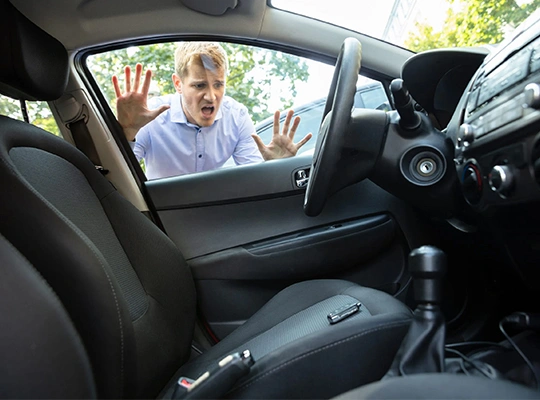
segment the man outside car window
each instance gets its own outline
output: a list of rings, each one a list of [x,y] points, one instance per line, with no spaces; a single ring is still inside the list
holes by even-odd
[[[267,160],[294,156],[297,152],[313,135],[309,134],[296,144],[292,141],[301,118],[293,118],[292,110],[288,111],[283,127],[280,132],[279,111],[274,114],[274,134],[271,142],[266,146],[256,134],[253,123],[246,107],[225,94],[226,77],[228,66],[226,53],[219,44],[207,42],[185,42],[180,44],[175,53],[175,72],[172,76],[176,94],[152,98],[150,110],[147,100],[152,73],[147,69],[141,86],[143,66],[137,63],[133,82],[131,67],[125,67],[125,92],[121,92],[118,78],[113,76],[113,84],[117,99],[117,110],[118,120],[137,158],[145,161],[147,177],[153,179],[221,168],[231,156],[237,165],[261,162]]]

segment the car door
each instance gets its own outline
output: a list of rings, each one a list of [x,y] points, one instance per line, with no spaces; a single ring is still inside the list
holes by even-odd
[[[145,181],[145,189],[166,232],[182,252],[190,267],[197,286],[199,312],[209,334],[216,340],[225,337],[263,306],[275,293],[296,282],[312,279],[344,279],[388,292],[405,300],[409,276],[406,270],[406,256],[411,247],[423,242],[427,232],[425,225],[412,209],[367,179],[332,195],[319,217],[307,217],[303,210],[304,195],[315,141],[314,137],[295,157],[248,165],[229,167],[193,174]],[[330,82],[334,66],[326,65],[327,83],[323,86],[320,75],[310,84],[310,76],[297,85],[296,108],[304,118],[297,133],[297,140],[303,137],[303,129],[313,130],[313,121],[321,121],[324,108],[325,91]],[[389,102],[384,88],[390,83],[359,76],[356,107],[366,106],[366,93],[373,92],[372,109]],[[290,58],[290,65],[306,63],[309,69],[314,60]],[[280,89],[270,84],[267,98],[271,101],[273,92]],[[255,127],[268,125],[264,120],[255,122]],[[90,60],[89,64],[99,65],[100,60]],[[105,82],[110,82],[110,77],[98,77]]]
[[[276,293],[289,285],[302,280],[327,278],[345,279],[388,292],[404,299],[409,276],[406,272],[406,257],[411,243],[419,242],[426,229],[418,229],[421,223],[403,203],[368,180],[361,182],[334,195],[318,217],[307,217],[303,211],[306,177],[309,173],[315,139],[311,141],[311,151],[300,151],[296,157],[170,178],[147,181],[145,185],[166,232],[181,250],[190,266],[198,289],[200,313],[209,331],[218,340],[229,334],[260,308]],[[365,95],[371,93],[373,108],[389,103],[382,82],[371,81],[367,84],[358,85],[356,106],[363,106]],[[311,105],[321,103],[318,98],[298,108],[305,124],[299,128],[298,139],[306,133],[301,130],[316,120],[321,121],[324,107],[324,98],[318,116],[312,115],[314,109]]]
[[[421,242],[422,228],[414,213],[394,197],[367,180],[345,189],[330,198],[322,213],[316,217],[307,217],[303,211],[304,188],[298,186],[298,172],[308,170],[311,162],[311,156],[299,156],[289,159],[146,182],[146,187],[167,233],[182,251],[191,268],[198,290],[200,311],[216,338],[224,337],[241,324],[276,293],[288,285],[302,280],[326,278],[346,279],[400,296],[408,283],[405,262],[410,243]]]

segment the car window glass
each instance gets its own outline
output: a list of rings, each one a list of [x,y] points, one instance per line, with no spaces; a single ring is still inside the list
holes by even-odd
[[[386,94],[381,83],[377,82],[370,85],[366,85],[365,87],[360,87],[356,94],[357,98],[359,95],[363,104],[363,108],[374,109],[379,109],[390,110],[390,105]],[[355,98],[355,102],[360,102],[360,99]]]
[[[284,111],[292,108],[302,119],[295,136],[296,143],[309,133],[317,136],[327,95],[334,70],[333,66],[282,52],[252,46],[228,43],[219,43],[226,51],[229,68],[226,80],[225,95],[244,105],[247,109],[255,131],[265,144],[269,144],[273,134],[273,115],[276,110]],[[138,46],[91,55],[87,59],[87,65],[103,93],[113,112],[116,113],[116,95],[111,81],[114,74],[118,77],[120,90],[125,91],[123,70],[127,64],[133,69],[137,63],[143,64],[143,69],[152,69],[152,80],[149,91],[148,108],[153,109],[164,103],[171,104],[171,114],[175,108],[174,101],[181,112],[175,116],[182,114],[186,125],[185,113],[174,85],[172,75],[175,71],[174,62],[174,53],[179,43],[160,43],[149,45]],[[144,147],[145,154],[141,158],[135,149],[150,180],[161,176],[152,175],[150,170],[152,162],[165,164],[164,169],[167,169],[167,163],[176,163],[174,159],[155,155],[146,150],[150,139],[153,152],[158,146],[158,135],[168,135],[173,133],[163,133],[153,121],[139,132],[148,131],[143,140],[135,139],[133,146]],[[369,89],[374,93],[359,96],[355,106],[360,107],[376,108],[386,101],[386,95],[380,83],[361,77],[358,84],[359,93]],[[185,157],[190,164],[191,170],[162,176],[168,176],[194,172],[200,162],[197,157],[214,157],[197,151],[202,146],[207,149],[212,146],[196,137],[198,131],[193,127],[186,132],[194,137],[192,142],[181,144],[191,147],[175,158]],[[236,159],[234,155],[228,154],[226,159],[220,159],[212,168],[225,168],[234,166],[245,161]],[[316,141],[316,136],[300,149],[299,154],[313,151]],[[250,146],[254,146],[254,140],[248,136]],[[172,146],[168,145],[167,153],[171,153]],[[207,135],[203,140],[209,140]],[[258,150],[254,147],[259,157]],[[225,108],[221,107],[223,113]]]
[[[304,137],[304,135],[311,132],[314,136],[311,140],[302,147],[299,154],[308,154],[313,153],[320,127],[326,102],[326,95],[325,96],[296,106],[295,111],[301,118],[301,123],[297,132],[298,138]],[[388,98],[382,84],[367,77],[359,76],[355,97],[354,106],[358,108],[378,109],[387,111],[391,109]],[[269,118],[256,125],[257,134],[262,138],[265,143],[270,141],[273,133],[272,119]]]
[[[54,118],[48,103],[43,101],[27,101],[26,103],[27,111],[30,123],[43,129],[48,132],[60,137],[62,136],[58,126]],[[17,120],[24,120],[20,102],[0,94],[0,115],[4,115]]]

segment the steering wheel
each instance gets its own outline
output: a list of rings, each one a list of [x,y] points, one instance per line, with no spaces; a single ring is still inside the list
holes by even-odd
[[[332,194],[332,183],[336,178],[335,174],[350,121],[353,108],[357,82],[361,64],[361,44],[357,39],[350,37],[343,42],[338,57],[324,112],[314,153],[307,187],[304,200],[304,213],[309,216],[316,216],[320,214],[328,197]]]

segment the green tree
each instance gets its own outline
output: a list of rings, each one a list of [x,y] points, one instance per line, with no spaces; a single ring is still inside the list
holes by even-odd
[[[421,51],[435,48],[454,47],[463,47],[493,44],[500,42],[504,37],[505,33],[510,31],[516,27],[529,15],[540,6],[540,0],[534,0],[520,6],[515,0],[447,0],[450,6],[442,29],[438,31],[427,23],[416,23],[416,31],[410,34],[404,43],[405,47],[415,51]]]
[[[251,46],[229,43],[222,43],[228,54],[229,68],[226,93],[247,107],[254,121],[259,121],[272,114],[274,110],[269,110],[269,101],[272,95],[277,95],[281,102],[281,108],[285,109],[291,106],[297,93],[297,83],[306,81],[309,76],[308,67],[306,63],[297,57],[277,51],[272,51]],[[146,68],[150,68],[153,72],[153,81],[151,92],[155,91],[158,95],[175,93],[171,77],[174,70],[174,51],[177,43],[162,43],[135,47],[103,53],[89,57],[88,62],[89,67],[114,111],[115,96],[111,81],[114,74],[121,77],[124,66],[129,65],[133,67],[138,61]]]
[[[3,96],[0,96],[0,115],[5,115],[15,119],[22,119],[22,115],[19,101]]]
[[[60,137],[60,131],[50,110],[46,102],[34,101],[27,101],[26,103],[28,116],[31,123],[41,128]],[[0,115],[5,115],[18,120],[23,120],[23,115],[21,110],[21,106],[19,101],[0,95]]]

